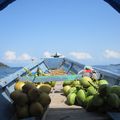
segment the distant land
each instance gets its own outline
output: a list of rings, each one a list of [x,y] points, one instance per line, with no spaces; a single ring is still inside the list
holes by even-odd
[[[0,63],[0,67],[9,67],[9,66],[1,62]]]
[[[116,66],[120,66],[120,64],[111,64],[109,65]]]

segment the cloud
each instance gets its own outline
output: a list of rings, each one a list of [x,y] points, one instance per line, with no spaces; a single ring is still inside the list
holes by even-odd
[[[28,61],[34,59],[34,60],[38,58],[32,57],[28,54],[26,53],[24,53],[19,56],[16,55],[16,52],[8,50],[8,51],[5,52],[3,59],[7,61]]]
[[[9,50],[5,52],[4,57],[5,60],[16,60],[16,53],[13,51],[9,51]]]
[[[47,51],[46,50],[43,54],[44,57],[46,57],[50,58],[51,57],[51,53]]]
[[[30,60],[33,58],[29,55],[30,54],[24,53],[18,57],[18,60],[24,60],[22,61]]]
[[[104,57],[109,59],[113,58],[118,59],[120,58],[120,51],[116,51],[108,49],[106,51],[105,49],[104,56]]]
[[[72,52],[69,54],[77,59],[82,60],[88,59],[91,59],[92,57],[89,53],[83,52]]]

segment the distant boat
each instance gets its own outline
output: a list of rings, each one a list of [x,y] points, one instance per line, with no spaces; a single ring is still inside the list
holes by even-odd
[[[51,55],[51,57],[58,58],[63,56],[63,55],[56,53],[53,55]]]

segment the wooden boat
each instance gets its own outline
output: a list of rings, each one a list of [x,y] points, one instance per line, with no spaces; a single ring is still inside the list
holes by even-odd
[[[48,72],[49,70],[62,69],[66,72],[67,75],[51,76],[32,77],[28,77],[27,74],[27,73],[24,68],[23,68],[16,72],[4,78],[0,79],[0,119],[3,120],[14,120],[14,113],[13,108],[11,104],[10,94],[14,89],[14,85],[18,78],[27,79],[31,80],[33,82],[44,82],[53,80],[58,81],[63,81],[68,79],[73,80],[82,76],[78,75],[78,72],[84,68],[84,65],[74,61],[67,58],[64,58],[56,57],[54,58],[44,58],[37,62],[35,61],[31,61],[33,62],[29,65],[25,67],[31,71],[33,71],[39,67],[45,72]],[[120,74],[117,74],[109,71],[94,67],[94,69],[102,74],[105,80],[106,79],[110,81],[108,82],[112,85],[119,84],[120,80]],[[116,118],[116,115],[109,113],[112,117],[112,118]],[[37,118],[30,118],[27,120],[34,120]],[[120,120],[120,117],[119,118]]]

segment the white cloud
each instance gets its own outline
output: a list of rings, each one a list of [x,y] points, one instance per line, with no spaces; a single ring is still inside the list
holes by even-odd
[[[22,61],[30,60],[33,58],[29,55],[30,54],[24,53],[18,57],[18,60],[24,60]]]
[[[51,53],[47,51],[46,50],[43,54],[44,57],[49,57],[47,58],[51,57]]]
[[[120,51],[116,51],[108,49],[106,51],[105,49],[104,57],[109,59],[112,58],[116,58],[116,59],[120,58]]]
[[[91,59],[92,57],[89,53],[83,52],[72,52],[69,54],[77,59],[82,60],[87,59]]]
[[[8,50],[10,51],[6,51],[4,55],[4,58],[3,59],[7,61],[25,61],[32,60],[32,59],[36,60],[38,58],[32,57],[29,55],[30,54],[24,53],[18,56],[16,56],[16,52],[12,51]]]
[[[4,57],[5,60],[16,60],[16,53],[13,51],[9,51],[9,50],[5,52]]]

